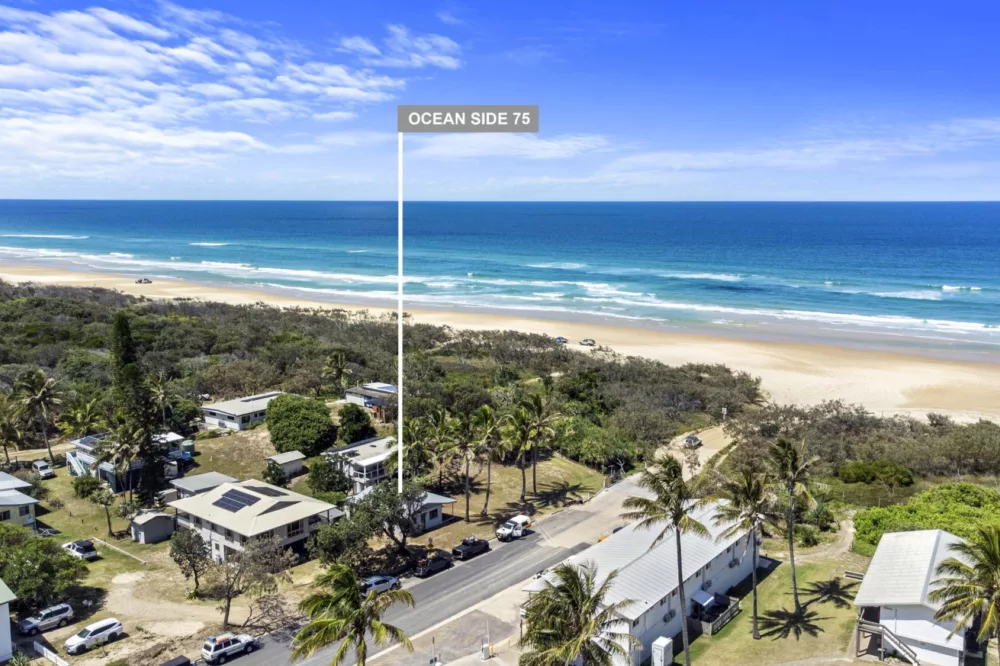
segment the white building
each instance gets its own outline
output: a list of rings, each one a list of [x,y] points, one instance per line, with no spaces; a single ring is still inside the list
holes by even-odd
[[[325,452],[323,455],[330,457],[339,464],[353,484],[355,494],[362,492],[366,488],[372,486],[388,477],[385,465],[386,460],[395,455],[398,449],[395,437],[378,437],[357,442],[340,448]]]
[[[234,430],[242,430],[255,423],[265,421],[265,414],[268,403],[276,397],[283,394],[280,390],[206,405],[201,407],[205,423],[210,428],[222,428]]]
[[[619,571],[606,599],[609,604],[632,599],[632,604],[622,612],[631,632],[643,645],[633,652],[630,660],[619,666],[638,666],[651,658],[653,642],[662,637],[673,639],[681,633],[682,617],[722,618],[723,624],[739,611],[725,595],[729,590],[751,574],[753,560],[745,533],[717,541],[727,526],[715,526],[715,506],[706,506],[693,511],[691,516],[707,528],[709,535],[682,534],[681,543],[685,595],[689,607],[686,614],[680,606],[676,543],[672,531],[657,544],[652,545],[662,528],[639,529],[636,523],[626,526],[603,541],[567,559],[566,563],[578,566],[587,565],[596,568],[598,586],[614,571]],[[537,592],[554,579],[550,574],[530,583],[524,590]]]
[[[917,531],[883,534],[875,554],[859,588],[854,605],[860,608],[857,630],[861,639],[868,635],[881,639],[882,648],[888,653],[895,653],[912,661],[916,659],[921,665],[960,666],[971,649],[978,652],[980,648],[973,639],[967,640],[965,628],[960,628],[952,635],[956,623],[934,620],[940,605],[929,601],[938,565],[944,560],[956,556],[950,547],[963,539],[942,530]]]
[[[265,458],[268,463],[272,462],[280,466],[284,472],[285,476],[289,479],[304,472],[303,461],[307,458],[301,451],[291,451],[283,453],[276,454]]]
[[[416,511],[413,518],[416,529],[414,534],[420,534],[436,528],[443,524],[445,515],[444,507],[456,503],[457,499],[425,491],[421,506]],[[350,506],[367,496],[372,490],[374,486],[369,486],[358,493],[347,498],[345,508],[350,514]]]
[[[397,403],[398,390],[396,386],[384,383],[373,382],[356,387],[346,389],[345,394],[346,402],[364,407],[369,410],[376,420],[384,422],[391,420]]]
[[[210,546],[213,559],[223,561],[233,552],[242,550],[249,539],[254,537],[279,538],[284,546],[305,554],[306,541],[312,532],[317,530],[320,524],[333,521],[344,514],[328,503],[256,480],[248,480],[238,483],[224,483],[206,492],[169,502],[168,506],[175,508],[178,526],[195,530]]]
[[[0,472],[0,521],[28,528],[35,529],[35,508],[39,501],[24,492],[32,488],[31,484],[4,472]],[[5,616],[0,615],[0,621]]]
[[[0,580],[0,663],[4,663],[13,656],[11,634],[10,630],[11,628],[9,604],[17,598],[2,580]]]

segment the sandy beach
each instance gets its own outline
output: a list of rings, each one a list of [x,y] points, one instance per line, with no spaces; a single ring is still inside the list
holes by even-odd
[[[463,329],[508,329],[568,337],[576,348],[576,341],[589,337],[623,355],[647,356],[673,365],[687,362],[719,363],[760,376],[771,399],[781,403],[813,404],[833,398],[859,403],[879,414],[905,413],[920,416],[929,411],[944,413],[964,422],[981,418],[1000,419],[1000,363],[979,363],[822,345],[747,340],[717,336],[683,334],[584,322],[551,321],[512,315],[406,309],[417,321]],[[81,272],[49,267],[0,264],[0,279],[14,283],[31,282],[54,285],[102,287],[151,298],[186,298],[235,304],[260,302],[276,306],[333,308],[381,313],[389,309],[323,302],[246,289],[216,287],[177,280],[157,280],[152,284],[136,284],[133,277],[94,272]]]

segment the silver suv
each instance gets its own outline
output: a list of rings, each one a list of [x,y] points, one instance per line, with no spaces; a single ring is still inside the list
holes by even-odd
[[[124,636],[124,631],[120,622],[112,617],[88,625],[78,633],[64,642],[64,648],[67,653],[73,655],[80,654],[94,647],[114,641]]]
[[[249,654],[257,648],[257,640],[251,635],[226,633],[218,636],[209,636],[203,645],[202,656],[208,664],[224,664],[230,658],[244,653]]]
[[[64,627],[74,619],[74,613],[70,604],[57,604],[41,611],[35,615],[19,622],[18,629],[21,634],[34,635],[51,629]]]

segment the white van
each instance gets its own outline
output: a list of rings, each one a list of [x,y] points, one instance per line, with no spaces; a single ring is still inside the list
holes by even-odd
[[[32,469],[43,479],[53,478],[56,476],[54,471],[50,465],[46,460],[37,460],[32,463]]]
[[[496,536],[499,541],[508,541],[522,537],[531,525],[530,518],[525,515],[518,515],[508,520],[496,530]]]

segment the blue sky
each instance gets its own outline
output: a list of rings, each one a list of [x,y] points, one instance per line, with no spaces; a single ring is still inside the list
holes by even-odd
[[[402,103],[539,103],[542,131],[537,135],[411,135],[406,138],[406,198],[445,200],[952,200],[1000,198],[1000,52],[994,47],[1000,7],[996,2],[592,2],[354,2],[218,0],[190,3],[108,0],[63,2],[0,0],[0,197],[41,198],[393,199],[396,193],[395,105]]]

